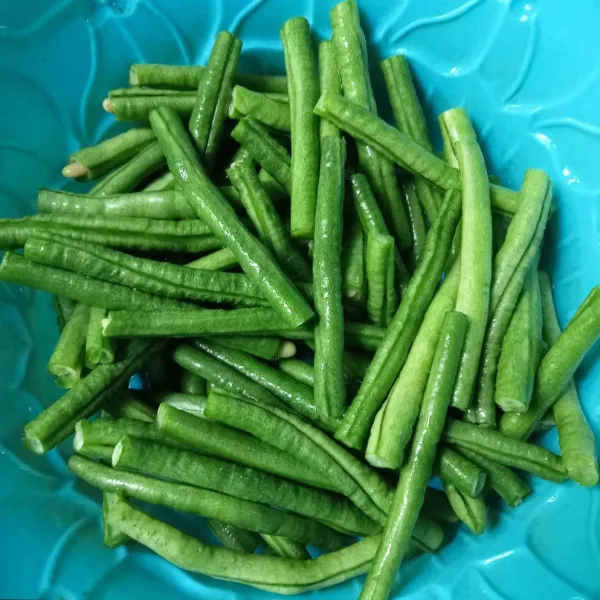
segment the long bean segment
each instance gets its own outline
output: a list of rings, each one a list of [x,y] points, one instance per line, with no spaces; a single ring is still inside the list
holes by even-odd
[[[196,93],[184,91],[175,94],[163,93],[158,89],[155,94],[119,95],[106,99],[103,103],[103,107],[120,121],[147,121],[151,112],[159,107],[164,106],[174,111],[183,118],[189,118],[194,108],[196,100]]]
[[[104,491],[121,492],[132,498],[212,519],[216,519],[252,531],[274,535],[286,536],[298,542],[314,544],[319,547],[332,550],[338,548],[343,542],[343,536],[311,520],[292,513],[286,513],[263,504],[234,497],[220,492],[159,480],[145,475],[112,468],[78,457],[72,457],[69,462],[69,469],[80,478]]]
[[[34,419],[25,425],[25,445],[36,453],[42,454],[52,449],[69,435],[74,430],[76,422],[89,416],[98,410],[114,391],[120,388],[144,363],[151,354],[161,349],[161,345],[152,342],[132,341],[128,348],[127,355],[124,359],[109,365],[101,365],[92,370],[88,375],[76,383],[73,388]]]
[[[596,286],[588,296],[578,311],[541,361],[537,374],[534,393],[529,410],[523,413],[506,413],[500,421],[500,430],[510,437],[525,439],[531,434],[538,422],[566,389],[574,373],[587,352],[600,337],[600,286]]]
[[[419,200],[414,182],[408,182],[404,184],[403,189],[412,239],[412,254],[413,262],[415,266],[420,262],[424,247],[427,229],[425,218],[420,201]]]
[[[93,146],[82,148],[69,156],[69,164],[63,168],[62,173],[65,177],[86,181],[97,179],[112,169],[120,166],[138,154],[143,148],[156,139],[154,134],[150,128],[135,128],[103,141]]]
[[[292,327],[298,326],[313,317],[313,311],[301,294],[283,273],[266,248],[248,232],[231,207],[206,175],[195,157],[194,149],[178,117],[172,111],[159,109],[151,114],[151,124],[166,152],[170,168],[200,218],[209,226],[211,230],[233,253],[243,269],[262,289],[265,296],[273,308],[286,318]]]
[[[198,220],[172,221],[141,218],[122,218],[116,219],[100,216],[40,215],[10,220],[0,220],[0,248],[5,249],[22,248],[28,239],[45,233],[67,239],[99,244],[115,248],[121,248],[145,250],[158,250],[178,252],[200,252],[220,247],[221,243],[212,235],[206,225]]]
[[[446,131],[457,159],[461,175],[462,189],[462,232],[460,272],[456,304],[456,309],[467,315],[469,322],[464,348],[453,397],[453,406],[465,411],[469,408],[477,376],[478,365],[487,325],[492,271],[492,227],[488,178],[484,160],[472,126],[464,109],[452,109],[441,114],[440,122]]]
[[[442,434],[447,411],[450,404],[455,378],[458,370],[467,322],[466,316],[458,312],[448,312],[445,317],[423,400],[423,404],[409,458],[401,471],[399,480],[378,550],[361,594],[360,599],[384,599],[388,597],[396,572],[409,548],[411,534],[423,504],[428,482],[432,474],[437,445]]]
[[[67,297],[89,305],[95,305],[103,308],[120,310],[129,309],[148,311],[159,309],[166,310],[170,309],[180,314],[181,309],[195,307],[177,301],[152,295],[141,291],[110,283],[97,280],[87,276],[48,266],[34,263],[26,257],[7,251],[0,266],[0,280],[16,283],[49,292],[53,294],[61,294]]]
[[[352,305],[361,305],[366,291],[365,256],[365,238],[363,228],[353,203],[348,202],[345,213],[343,237],[342,266],[342,286],[345,300]]]
[[[542,447],[523,441],[507,437],[499,431],[477,427],[476,425],[450,419],[444,434],[444,438],[451,443],[459,445],[506,466],[517,468],[530,472],[544,479],[559,482],[565,479],[566,473],[560,457]]]
[[[266,305],[260,289],[246,275],[193,269],[170,263],[136,257],[95,244],[86,244],[71,240],[62,240],[55,242],[44,239],[30,238],[26,244],[26,256],[39,263],[61,268],[113,283],[165,297],[220,303],[227,302],[238,304],[259,305]]]
[[[580,404],[575,384],[571,379],[567,385],[566,389],[554,405],[552,410],[558,431],[559,441],[563,463],[570,478],[582,485],[593,486],[598,482],[599,474],[595,438]],[[547,274],[539,271],[539,282],[541,294],[543,318],[543,337],[546,344],[553,345],[559,339],[561,332],[554,305],[550,280]]]
[[[387,228],[383,215],[378,207],[366,177],[361,174],[351,176],[351,183],[354,203],[366,237],[365,263],[367,280],[367,310],[371,319],[376,325],[387,326],[391,320],[397,308],[397,298],[394,279],[395,269],[395,255],[396,249],[394,241]]]
[[[315,234],[313,249],[313,270],[315,306],[317,321],[315,328],[315,399],[317,412],[325,416],[337,418],[342,416],[345,406],[345,386],[343,370],[344,320],[342,301],[342,280],[341,265],[344,186],[345,142],[338,136],[329,136],[321,139],[321,161],[316,211]]]
[[[221,271],[226,270],[237,265],[237,261],[231,251],[227,248],[223,248],[186,264],[186,267],[191,268],[202,269],[208,271]]]
[[[319,86],[311,44],[309,23],[305,18],[297,17],[285,22],[280,32],[283,45],[288,85],[288,92],[290,103],[292,153],[291,162],[292,179],[291,186],[291,236],[297,238],[313,239],[319,168],[319,154],[318,121],[312,110],[318,100]]]
[[[241,119],[247,116],[250,116],[263,124],[276,130],[289,131],[291,126],[290,113],[290,108],[288,104],[271,98],[267,95],[247,89],[237,84],[233,89],[230,103],[228,111],[228,116],[233,119]]]
[[[247,353],[253,356],[269,360],[274,360],[281,357],[281,353],[288,353],[287,356],[293,356],[292,351],[295,353],[295,347],[293,343],[283,341],[276,337],[251,336],[237,335],[226,335],[222,336],[211,336],[210,340],[223,346]]]
[[[418,417],[424,392],[440,332],[446,313],[454,308],[458,286],[459,272],[458,264],[452,270],[434,297],[426,313],[417,335],[412,345],[404,365],[385,402],[377,414],[371,430],[366,451],[366,458],[373,466],[396,469],[401,466],[404,456],[404,451],[410,440],[414,425]]]
[[[337,439],[352,447],[358,448],[362,447],[375,416],[403,365],[429,305],[441,276],[460,214],[460,195],[455,192],[449,192],[427,237],[424,256],[411,279],[399,308],[390,324],[370,366],[366,373],[360,388],[350,407],[346,412],[341,425],[336,434]]]
[[[200,155],[206,165],[210,166],[215,158],[227,113],[233,85],[233,80],[242,45],[241,41],[229,32],[223,31],[218,34],[209,58],[206,69],[198,85],[195,104],[189,122],[189,130]]]
[[[330,39],[319,43],[318,50],[318,60],[319,86],[320,94],[327,92],[340,94],[341,85],[333,43]],[[337,127],[330,122],[324,119],[320,119],[319,126],[319,134],[321,142],[328,136],[339,136],[340,133]]]

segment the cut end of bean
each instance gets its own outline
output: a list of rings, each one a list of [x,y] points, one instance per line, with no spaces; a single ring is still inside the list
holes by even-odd
[[[37,437],[32,435],[26,431],[23,439],[23,443],[26,448],[30,450],[39,455],[43,455],[46,450],[41,440]]]
[[[105,98],[102,103],[102,105],[105,111],[111,113],[112,115],[113,111],[113,105],[110,99],[109,98]]]
[[[64,167],[61,172],[63,176],[67,178],[78,179],[86,177],[89,173],[89,169],[84,165],[78,161],[72,161]]]
[[[293,342],[288,340],[285,340],[280,343],[279,349],[277,354],[277,358],[280,359],[290,358],[295,355],[297,350],[296,346]]]
[[[83,448],[84,444],[84,439],[82,421],[78,421],[75,426],[75,433],[73,441],[73,447],[76,452],[79,452]]]
[[[123,450],[123,442],[121,439],[116,445],[113,451],[111,460],[111,464],[113,467],[117,467],[119,463],[119,460]]]
[[[486,483],[487,479],[487,474],[485,471],[481,471],[481,472],[474,484],[471,495],[474,498],[479,496],[482,492]]]

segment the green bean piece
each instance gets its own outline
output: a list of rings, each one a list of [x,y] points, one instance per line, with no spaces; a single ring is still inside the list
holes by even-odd
[[[485,502],[483,498],[479,497],[474,498],[464,494],[457,488],[451,484],[442,480],[446,495],[454,511],[460,520],[465,523],[474,535],[479,535],[483,533],[486,527],[487,517],[487,512]]]
[[[492,271],[492,225],[489,192],[489,184],[484,160],[474,130],[464,109],[455,108],[444,112],[440,117],[440,124],[445,129],[457,159],[461,174],[463,207],[462,208],[462,232],[460,274],[456,305],[456,309],[466,314],[469,320],[469,325],[453,398],[453,406],[463,411],[469,408],[477,376],[477,371],[488,318],[490,290]]]
[[[278,335],[286,338],[288,331],[284,328],[288,322],[271,308],[247,308],[230,310],[212,309],[201,309],[190,311],[183,311],[179,309],[167,310],[145,310],[142,306],[141,310],[116,310],[110,312],[108,318],[104,323],[104,336],[109,337],[196,337],[201,335],[232,334]],[[2,267],[0,267],[0,279],[4,279]]]
[[[548,176],[545,172],[539,170],[531,169],[526,172],[521,194],[521,201],[518,208],[509,224],[504,242],[494,258],[490,306],[492,313],[497,307],[508,284],[520,261],[534,237],[537,224],[542,216],[545,200],[550,184]]]
[[[218,492],[240,499],[271,506],[290,511],[338,528],[343,526],[343,515],[357,510],[350,502],[342,497],[261,471],[200,454],[125,435],[114,449],[112,463],[114,468],[135,471],[151,476]],[[312,533],[318,537],[311,542],[327,550],[337,549],[345,542],[345,536],[316,523]]]
[[[295,17],[285,22],[280,31],[284,52],[290,106],[292,151],[291,156],[291,222],[290,233],[293,238],[312,239],[314,234],[319,170],[319,154],[318,121],[312,110],[318,100],[319,86],[311,44],[309,23],[304,17]]]
[[[541,300],[537,271],[532,267],[529,272],[519,299],[509,325],[502,342],[502,347],[498,365],[495,390],[495,403],[506,412],[523,412],[527,410],[531,400],[537,368],[540,360],[542,337],[542,323]]]
[[[159,140],[165,149],[170,168],[200,218],[210,227],[212,232],[232,251],[242,268],[262,289],[265,296],[274,309],[287,319],[291,327],[296,327],[313,317],[313,310],[300,293],[283,273],[268,251],[257,239],[252,236],[238,218],[233,210],[203,171],[195,157],[195,153],[179,119],[172,111],[159,109],[151,114],[151,123]]]
[[[103,533],[103,542],[105,547],[111,549],[118,547],[129,541],[129,537],[117,528],[111,526],[111,515],[113,508],[117,503],[118,501],[126,499],[122,493],[102,492]]]
[[[35,262],[66,269],[102,280],[165,297],[209,302],[260,305],[268,304],[261,296],[261,290],[246,275],[193,269],[170,263],[136,257],[98,245],[81,243],[74,240],[61,240],[54,242],[44,239],[30,238],[25,245],[26,258],[32,258]]]
[[[287,536],[300,542],[322,544],[332,549],[338,548],[345,537],[320,524],[296,514],[283,512],[257,502],[242,499],[211,490],[169,481],[163,481],[145,475],[108,467],[75,455],[69,461],[69,469],[80,478],[104,491],[123,493],[130,497],[212,519],[217,519],[223,522],[252,531]],[[150,448],[167,448],[160,445],[146,442]],[[166,456],[171,457],[167,451]]]
[[[301,383],[310,387],[314,387],[314,368],[307,363],[301,360],[293,358],[282,360],[280,360],[278,364],[280,370]]]
[[[232,267],[237,266],[237,261],[229,248],[223,248],[186,264],[186,267],[206,270],[207,271],[224,271]]]
[[[153,64],[134,64],[130,66],[129,81],[131,86],[153,86],[169,88],[179,88],[196,90],[206,69],[201,66],[188,66]],[[237,73],[234,78],[235,82],[253,90],[265,93],[287,93],[287,88],[286,76],[278,76],[254,74]]]
[[[447,497],[444,492],[428,486],[425,493],[425,497],[422,509],[422,513],[427,517],[435,521],[439,522],[452,524],[457,522],[458,518],[450,504]]]
[[[498,361],[501,348],[501,342],[508,327],[528,272],[537,265],[541,245],[551,203],[551,185],[547,191],[543,209],[533,238],[513,274],[502,296],[501,300],[492,315],[488,324],[480,364],[476,393],[471,411],[475,422],[485,426],[493,426],[496,421],[496,408],[494,397]]]
[[[110,464],[112,456],[114,450],[114,446],[101,444],[92,445],[90,444],[79,444],[74,450],[78,455],[97,461],[101,461],[107,464]]]
[[[443,431],[447,411],[450,405],[454,383],[458,370],[467,323],[467,316],[461,313],[452,311],[446,313],[427,384],[424,394],[423,403],[409,457],[401,471],[399,480],[379,547],[360,596],[361,598],[384,599],[388,597],[395,575],[409,547],[411,533],[423,505],[428,482],[432,474],[437,446]]]
[[[117,219],[101,216],[39,215],[16,219],[0,220],[0,248],[5,249],[21,248],[30,237],[39,237],[44,234],[67,239],[98,244],[115,248],[121,248],[145,250],[158,250],[178,252],[200,252],[220,247],[221,243],[209,232],[205,224],[198,220],[172,221],[137,218],[121,218]]]
[[[189,130],[201,158],[208,167],[213,164],[223,130],[233,86],[233,80],[242,45],[241,41],[232,34],[226,31],[221,31],[217,36],[208,61],[206,69],[198,85],[195,105],[189,121]]]
[[[231,136],[245,148],[256,162],[280,184],[289,196],[292,191],[291,158],[287,150],[276,140],[270,134],[260,123],[250,117],[246,117],[240,121],[231,132]]]
[[[175,189],[174,179],[171,173],[167,170],[166,172],[160,175],[148,183],[142,190],[147,192],[154,191],[171,191]]]
[[[354,137],[409,171],[424,178],[444,190],[453,189],[460,189],[460,177],[458,171],[399,131],[366,109],[341,96],[325,92],[319,99],[315,107],[316,114],[331,121],[342,130]]]
[[[408,62],[404,55],[396,55],[383,60],[380,64],[384,76],[389,98],[397,128],[403,133],[428,151],[433,152],[426,121],[423,112],[412,78]],[[405,197],[410,216],[411,210],[411,201],[416,211],[415,199],[419,201],[425,211],[428,221],[432,223],[441,204],[442,197],[438,189],[423,178],[416,176],[410,187],[410,193],[405,187]],[[413,232],[413,245],[416,239]]]
[[[441,329],[446,313],[454,309],[459,277],[459,265],[456,264],[432,300],[410,350],[405,363],[385,402],[377,414],[370,433],[365,456],[369,463],[380,468],[399,469],[403,462],[405,450],[412,436],[413,428],[420,412],[423,396]]]
[[[234,398],[212,391],[207,402],[206,416],[227,425],[243,430],[284,451],[288,452],[329,478],[334,485],[366,514],[381,524],[385,523],[385,514],[391,500],[391,492],[383,480],[377,474],[319,430],[292,414],[268,405],[259,405],[255,402]]]
[[[335,486],[325,477],[293,456],[241,431],[201,418],[199,414],[187,413],[170,403],[172,395],[167,395],[159,408],[156,425],[160,431],[200,452],[274,474],[284,478],[321,488],[336,491]],[[359,524],[354,532],[367,534],[373,531],[373,526],[365,527]]]
[[[464,494],[473,497],[480,496],[487,481],[487,474],[484,469],[449,447],[442,447],[438,453],[436,465],[436,471],[443,480],[447,481],[456,487]]]
[[[341,84],[336,59],[334,46],[332,40],[327,40],[319,43],[318,50],[318,61],[319,83],[320,94],[327,92],[339,94],[341,90]],[[324,119],[320,119],[319,124],[319,135],[321,142],[328,136],[340,136],[339,129],[330,122]]]
[[[423,254],[427,230],[425,219],[414,181],[405,183],[403,187],[404,196],[407,209],[407,213],[412,237],[412,253],[413,263],[415,266],[419,264]],[[434,188],[427,183],[428,189]]]
[[[302,255],[294,245],[290,236],[270,197],[263,187],[251,160],[245,160],[235,161],[226,172],[230,180],[238,192],[241,200],[258,234],[259,239],[270,249],[286,274],[293,279],[303,281],[310,281],[312,273],[309,265]]]
[[[135,419],[149,423],[153,422],[156,416],[156,409],[145,402],[136,396],[129,390],[120,390],[114,392],[110,398],[105,403],[103,409],[113,418],[117,419],[123,417],[131,419]]]
[[[510,469],[498,463],[459,445],[457,447],[460,453],[487,472],[487,482],[502,498],[510,507],[518,506],[531,491],[529,485]]]
[[[290,346],[292,346],[295,354],[295,345],[290,342],[285,342],[276,337],[266,337],[239,335],[224,335],[222,336],[210,336],[210,342],[215,342],[222,346],[246,353],[259,358],[270,361],[278,358],[281,352],[287,353],[291,350]]]
[[[345,408],[345,385],[343,369],[344,319],[342,300],[342,278],[341,265],[344,186],[345,143],[339,135],[321,138],[321,157],[313,247],[313,284],[315,307],[317,318],[314,334],[315,347],[314,370],[314,395],[317,411],[323,416],[337,418],[341,417]]]
[[[342,273],[342,288],[345,299],[353,304],[360,304],[366,292],[365,247],[365,238],[362,225],[353,203],[348,202],[344,221],[343,242],[341,261]]]
[[[546,449],[524,441],[507,437],[501,432],[454,420],[449,420],[444,435],[444,439],[449,442],[474,451],[486,458],[493,460],[501,464],[530,472],[544,479],[559,482],[565,479],[566,473],[560,457]]]
[[[122,165],[131,159],[149,144],[155,140],[155,136],[150,128],[134,128],[123,133],[103,141],[93,146],[82,148],[69,156],[69,162],[62,170],[63,176],[83,181],[97,179],[111,170]]]
[[[570,478],[585,486],[594,486],[598,482],[599,474],[594,434],[590,427],[581,407],[574,382],[570,380],[564,392],[552,407],[552,411],[557,427],[563,463]],[[539,282],[541,294],[543,318],[543,337],[546,344],[553,345],[559,339],[561,331],[555,310],[550,279],[546,273],[539,271]]]
[[[383,216],[377,204],[366,177],[357,173],[350,178],[354,203],[366,237],[365,265],[367,281],[367,310],[372,321],[378,326],[387,326],[393,317],[398,305],[394,279],[395,269],[395,248],[394,239],[389,233]]]
[[[177,301],[156,296],[122,286],[101,281],[79,274],[35,263],[20,255],[7,251],[0,266],[0,280],[26,285],[38,289],[54,294],[61,294],[85,304],[93,304],[110,309],[137,309],[150,311],[162,308],[175,310],[178,314],[182,309],[194,307]]]
[[[378,410],[403,366],[413,341],[417,334],[426,311],[432,299],[443,270],[460,214],[461,198],[457,192],[448,192],[438,215],[427,236],[425,252],[422,260],[411,279],[402,301],[379,346],[357,394],[342,420],[342,424],[336,432],[336,438],[353,448],[362,448],[370,428]]]
[[[588,296],[590,303],[576,314],[542,360],[538,369],[534,393],[529,410],[524,413],[506,413],[500,421],[500,430],[510,437],[525,439],[530,435],[538,422],[566,389],[574,373],[587,352],[600,337],[600,295],[597,293],[600,287],[596,286]]]
[[[113,340],[103,337],[102,332],[102,321],[107,315],[107,310],[104,308],[90,307],[89,318],[85,343],[85,354],[87,363],[92,365],[113,363],[115,356],[115,345]]]
[[[380,538],[370,537],[336,552],[324,554],[316,559],[302,561],[280,557],[246,554],[224,548],[210,546],[148,515],[123,501],[119,505],[112,519],[112,523],[131,538],[145,545],[180,568],[225,580],[248,584],[264,590],[286,594],[298,594],[331,586],[366,572]]]
[[[104,109],[115,116],[118,121],[148,121],[151,111],[161,106],[166,106],[173,110],[183,118],[188,118],[192,114],[196,100],[196,93],[192,92],[184,91],[175,94],[171,93],[162,93],[164,90],[158,90],[155,95],[150,94],[128,95],[118,95],[104,100],[103,105]]]
[[[287,104],[274,99],[264,94],[250,90],[237,84],[233,89],[230,103],[228,111],[229,118],[239,120],[247,116],[250,116],[266,126],[270,127],[277,130],[290,131],[290,110]]]
[[[214,359],[218,360],[256,384],[260,385],[271,394],[298,413],[311,420],[317,422],[320,426],[329,431],[335,430],[339,422],[336,418],[320,412],[315,402],[315,397],[311,388],[288,376],[279,370],[243,352],[217,344],[206,338],[194,341],[195,346]],[[261,398],[255,398],[259,403]],[[252,397],[245,394],[244,397]]]
[[[330,10],[330,17],[332,28],[332,39],[343,92],[348,101],[376,115],[377,110],[369,74],[365,37],[362,30],[356,2],[351,0],[339,3]],[[405,210],[397,183],[393,165],[389,159],[379,154],[368,141],[360,140],[365,143],[357,143],[358,157],[361,170],[366,174],[388,223],[397,247],[402,248],[410,247],[411,239]],[[339,89],[321,90],[321,94],[339,95]]]
[[[202,395],[187,393],[166,393],[159,396],[161,404],[167,405],[185,413],[198,417],[203,418],[207,400],[207,396],[209,389],[209,382],[205,381],[206,392]],[[171,436],[170,433],[168,435],[177,439],[177,436]],[[158,426],[158,422],[155,424]],[[192,446],[193,444],[188,444]]]
[[[291,559],[306,560],[311,558],[304,545],[284,537],[262,534],[262,537],[268,547],[278,556],[289,558]]]
[[[225,548],[249,554],[252,554],[261,543],[261,537],[253,532],[225,523],[216,519],[208,519],[207,523],[211,531],[221,542]]]
[[[58,384],[64,388],[72,388],[81,378],[81,374],[85,361],[85,349],[86,335],[90,313],[90,307],[80,302],[75,308],[72,315],[66,323],[58,342],[50,358],[47,368],[48,372],[55,377]]]
[[[108,95],[109,100],[114,98],[133,97],[146,96],[167,95],[171,96],[176,95],[180,95],[185,92],[180,91],[182,90],[156,88],[148,86],[139,87],[135,86],[130,87],[125,87],[109,90]]]
[[[120,389],[123,385],[144,363],[151,354],[161,349],[161,344],[142,341],[132,341],[129,346],[126,357],[122,360],[108,365],[100,365],[79,381],[64,395],[26,425],[24,442],[27,447],[39,455],[50,450],[66,438],[74,430],[76,422],[93,414],[111,397],[115,390]]]

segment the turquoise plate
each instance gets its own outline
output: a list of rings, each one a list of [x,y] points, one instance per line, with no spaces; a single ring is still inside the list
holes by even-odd
[[[506,185],[519,187],[527,167],[547,169],[554,183],[559,210],[549,229],[544,260],[554,279],[560,321],[566,323],[592,286],[600,282],[600,18],[600,2],[579,0],[567,4],[552,0],[365,0],[361,4],[373,67],[380,58],[403,50],[409,55],[430,117],[452,106],[464,104],[475,121],[491,172],[500,176]],[[121,129],[100,107],[107,90],[126,85],[128,64],[135,62],[204,63],[218,30],[233,30],[244,42],[243,68],[248,71],[281,72],[283,63],[278,30],[285,18],[304,14],[320,36],[329,36],[329,0],[37,0],[17,2],[0,1],[0,217],[18,217],[35,211],[37,187],[63,185],[59,172],[69,153]],[[45,367],[58,333],[48,295],[0,283],[0,597],[99,600],[139,598],[268,598],[268,593],[185,573],[139,547],[109,551],[102,548],[99,498],[88,488],[74,482],[65,467],[69,443],[41,459],[23,450],[20,441],[23,424],[60,395]],[[519,509],[494,511],[490,530],[476,539],[461,528],[442,552],[406,563],[398,578],[395,596],[417,600],[559,600],[600,598],[600,488],[584,489],[570,483],[559,485],[533,480],[534,493]],[[596,433],[600,435],[600,350],[597,346],[578,371],[580,395]],[[336,599],[357,597],[362,581],[358,580],[306,597]],[[556,434],[551,432],[544,441],[556,451]],[[179,525],[198,529],[198,523],[188,519]]]

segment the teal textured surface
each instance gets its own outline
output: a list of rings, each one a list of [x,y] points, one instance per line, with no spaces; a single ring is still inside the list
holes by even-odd
[[[380,91],[382,78],[377,67],[378,59],[403,50],[409,55],[431,122],[440,111],[463,104],[472,116],[483,144],[489,171],[501,177],[504,184],[517,189],[527,167],[547,169],[554,183],[558,212],[548,229],[544,261],[553,277],[560,323],[565,324],[593,285],[600,283],[600,113],[597,100],[600,96],[600,2],[588,0],[567,3],[537,0],[365,0],[359,4],[367,32],[372,72]],[[205,0],[35,0],[0,3],[0,217],[18,217],[35,211],[37,187],[64,186],[59,172],[70,152],[124,129],[101,109],[107,90],[126,85],[128,64],[136,62],[204,63],[219,29],[234,31],[244,42],[241,68],[247,71],[281,73],[284,66],[278,28],[289,16],[304,15],[320,36],[330,36],[328,12],[334,0]],[[21,598],[112,600],[134,598],[165,598],[174,593],[180,598],[269,598],[270,594],[185,573],[137,546],[108,551],[102,547],[99,495],[73,480],[66,468],[69,442],[42,459],[24,450],[20,441],[23,425],[61,394],[44,369],[58,335],[49,296],[0,282],[0,540],[0,597]],[[490,530],[475,539],[462,527],[441,553],[409,561],[398,575],[395,596],[413,600],[559,600],[600,598],[600,488],[584,489],[570,483],[559,485],[533,480],[534,493],[518,508],[495,511]],[[597,436],[600,432],[600,350],[597,345],[576,374],[581,398]],[[306,597],[336,600],[358,596],[361,579]],[[211,534],[196,519],[181,519],[178,523],[206,538]],[[550,432],[544,440],[556,451],[556,433]]]

